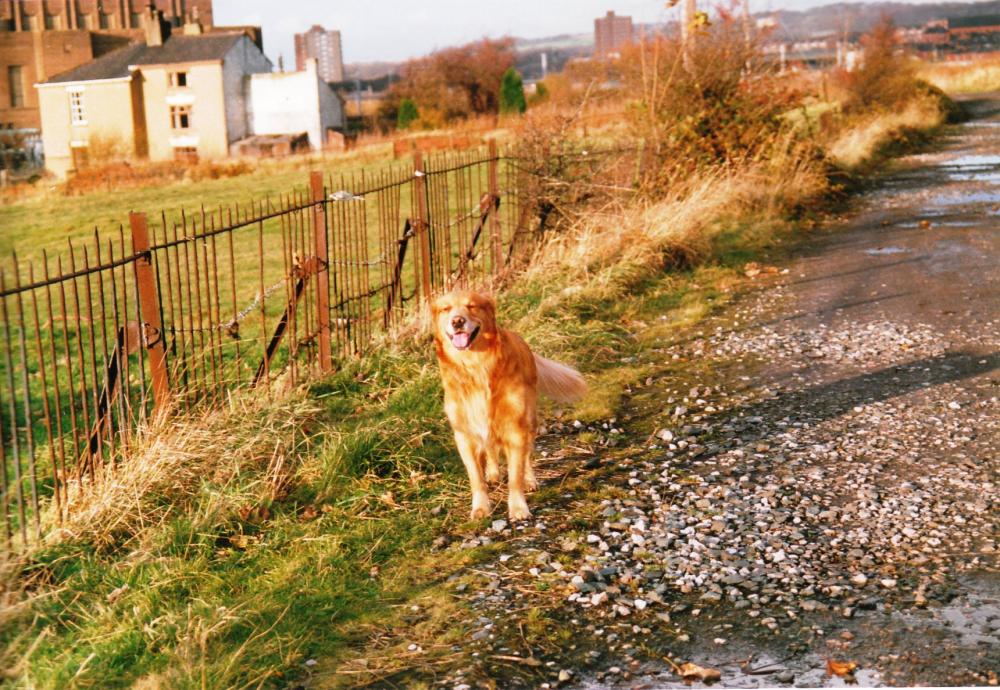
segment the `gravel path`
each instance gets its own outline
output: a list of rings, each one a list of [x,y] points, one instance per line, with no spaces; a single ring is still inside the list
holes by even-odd
[[[941,151],[909,158],[841,224],[819,232],[783,271],[759,274],[745,297],[690,340],[662,350],[663,374],[636,383],[623,418],[589,430],[556,423],[539,445],[556,449],[558,437],[597,433],[601,452],[550,486],[533,524],[513,530],[501,519],[487,535],[466,535],[440,547],[456,549],[493,542],[497,557],[453,585],[476,613],[465,649],[468,667],[437,678],[439,687],[477,687],[499,677],[500,687],[680,687],[679,664],[689,662],[720,671],[722,686],[945,685],[996,685],[1000,659],[1000,530],[1000,155],[1000,119],[994,115],[956,129]],[[830,662],[857,664],[845,679],[830,671]]]

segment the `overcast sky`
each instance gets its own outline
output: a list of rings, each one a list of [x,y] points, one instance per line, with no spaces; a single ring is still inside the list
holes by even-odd
[[[632,16],[635,22],[656,22],[677,18],[678,9],[666,10],[664,0],[505,0],[485,2],[480,0],[214,0],[215,24],[250,24],[263,26],[265,51],[276,65],[279,54],[284,55],[286,68],[294,69],[293,35],[317,24],[342,31],[344,62],[398,61],[426,54],[437,48],[468,42],[484,36],[497,37],[507,35],[526,38],[593,31],[593,20],[610,9],[619,14]],[[831,0],[751,0],[754,12],[775,9],[803,9],[828,4]],[[913,3],[928,2],[932,0],[908,0]],[[700,0],[700,5],[716,4]]]

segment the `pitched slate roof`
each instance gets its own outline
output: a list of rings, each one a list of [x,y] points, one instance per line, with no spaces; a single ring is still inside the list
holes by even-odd
[[[111,52],[97,59],[51,77],[46,83],[64,83],[82,81],[103,80],[129,77],[129,66],[172,64],[221,60],[244,35],[243,33],[215,33],[189,36],[181,35],[169,37],[161,46],[148,46],[144,43],[134,43]]]

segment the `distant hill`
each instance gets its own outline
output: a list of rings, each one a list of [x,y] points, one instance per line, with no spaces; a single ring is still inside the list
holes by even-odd
[[[947,2],[924,4],[912,4],[904,2],[835,3],[803,11],[783,10],[754,14],[758,18],[777,18],[779,25],[777,37],[787,39],[801,39],[833,32],[839,32],[854,35],[868,31],[879,21],[883,14],[887,14],[901,27],[920,26],[933,19],[967,17],[982,15],[1000,15],[1000,0],[986,0],[981,2]],[[546,53],[549,73],[560,71],[565,63],[573,57],[591,54],[593,47],[593,33],[580,33],[528,39],[515,38],[515,47],[518,53],[516,64],[527,80],[541,77],[541,54]],[[373,79],[397,72],[402,63],[358,63],[346,65],[345,71],[347,78]]]
[[[988,0],[984,2],[970,3],[947,2],[916,5],[900,2],[879,2],[852,4],[836,3],[804,11],[784,10],[755,14],[758,18],[775,17],[779,22],[779,36],[787,38],[803,38],[833,32],[846,32],[852,34],[867,32],[885,13],[894,19],[895,24],[902,27],[919,26],[933,19],[996,14],[1000,14],[1000,0]]]

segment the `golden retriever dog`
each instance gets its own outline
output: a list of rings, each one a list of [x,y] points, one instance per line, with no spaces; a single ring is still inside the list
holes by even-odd
[[[530,460],[537,429],[536,409],[538,392],[560,402],[572,402],[586,394],[586,384],[580,373],[569,367],[534,354],[520,336],[497,326],[493,298],[473,292],[456,291],[439,297],[431,304],[435,343],[445,395],[445,411],[453,429],[457,447],[469,476],[472,493],[471,518],[488,516],[492,511],[487,485],[500,480],[499,460],[501,453],[506,457],[508,470],[508,514],[513,522],[531,517],[524,494],[538,486]]]

